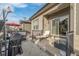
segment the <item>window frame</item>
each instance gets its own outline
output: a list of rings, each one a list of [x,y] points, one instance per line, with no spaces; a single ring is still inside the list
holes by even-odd
[[[57,33],[59,34],[54,34],[53,31],[53,25],[52,27],[53,20],[54,20],[58,19],[60,24],[61,17],[62,19],[66,19],[67,17],[68,21],[67,19],[68,23],[68,33],[70,30],[70,20],[69,15],[65,15],[63,16],[56,17],[52,19],[51,20],[51,31],[52,33],[50,34],[55,35],[62,35],[58,33],[60,32]],[[59,27],[59,25],[57,26]],[[59,32],[59,28],[58,29]]]

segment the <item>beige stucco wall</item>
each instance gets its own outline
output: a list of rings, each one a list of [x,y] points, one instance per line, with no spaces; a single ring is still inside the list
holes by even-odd
[[[74,3],[71,3],[70,6],[70,31],[74,31]]]
[[[73,3],[71,3],[70,6],[70,23],[71,21],[70,26],[70,30],[73,31],[74,31],[74,51],[77,50],[79,50],[79,4],[76,4],[76,5]],[[75,16],[76,16],[76,17],[75,18]]]
[[[44,23],[43,27],[44,25],[43,29],[44,31],[48,31],[49,29],[49,25],[48,20],[45,16],[44,18],[44,22],[42,23]]]
[[[79,35],[79,3],[77,3],[76,6],[76,34]]]
[[[77,21],[75,22],[74,23],[76,27],[74,28],[75,32],[75,36],[74,39],[75,37],[74,42],[74,48],[77,50],[79,50],[79,3],[77,3],[76,6],[76,11],[75,9],[76,13],[76,19],[73,19]]]

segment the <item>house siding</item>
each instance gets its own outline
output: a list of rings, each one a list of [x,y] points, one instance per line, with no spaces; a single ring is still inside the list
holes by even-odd
[[[76,27],[74,28],[75,32],[75,33],[74,37],[75,35],[74,40],[74,49],[79,51],[79,3],[77,3],[76,6],[76,19],[73,20],[76,20],[76,23],[74,23]]]
[[[50,30],[49,29],[49,27],[48,29],[49,25],[48,20],[45,16],[44,19],[44,31]]]
[[[70,31],[74,31],[74,3],[71,3],[70,6]]]
[[[79,3],[77,3],[76,6],[76,35],[79,35]]]

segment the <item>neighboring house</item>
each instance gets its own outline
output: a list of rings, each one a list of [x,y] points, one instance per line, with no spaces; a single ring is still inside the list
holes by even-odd
[[[30,20],[26,20],[28,21],[21,21],[20,23],[21,25],[20,30],[24,31],[31,32],[31,24]]]
[[[74,36],[71,37],[75,39],[70,39],[69,42],[70,46],[71,44],[72,46],[71,50],[72,49],[75,51],[79,51],[79,42],[78,44],[79,40],[79,34],[78,36],[79,32],[79,26],[78,28],[79,22],[79,10],[78,12],[79,8],[79,4],[76,5],[76,7],[74,3],[49,3],[47,4],[38,11],[30,18],[31,22],[31,27],[32,25],[31,29],[31,33],[37,35],[43,34],[43,32],[49,30],[51,35],[53,36],[51,37],[53,37],[57,35],[61,35],[66,36],[67,34],[67,32],[73,32]],[[76,15],[77,16],[75,20],[74,16],[75,18],[74,14],[75,16],[75,11],[77,11],[76,14]],[[77,9],[74,8],[77,7]],[[55,39],[50,39],[53,40]],[[71,42],[73,43],[70,43]]]
[[[18,31],[20,26],[21,25],[13,22],[9,22],[11,23],[6,23],[6,31]]]

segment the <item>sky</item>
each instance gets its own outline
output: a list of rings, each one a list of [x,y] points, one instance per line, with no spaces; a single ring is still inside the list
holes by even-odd
[[[35,13],[46,4],[42,3],[17,3],[19,4],[15,3],[9,3],[11,4],[7,3],[0,3],[0,20],[2,17],[2,10],[7,8],[9,6],[11,11],[13,12],[11,14],[10,12],[7,16],[8,21],[6,22],[17,22],[17,24],[20,20],[24,20],[25,17],[27,21],[34,13]]]

